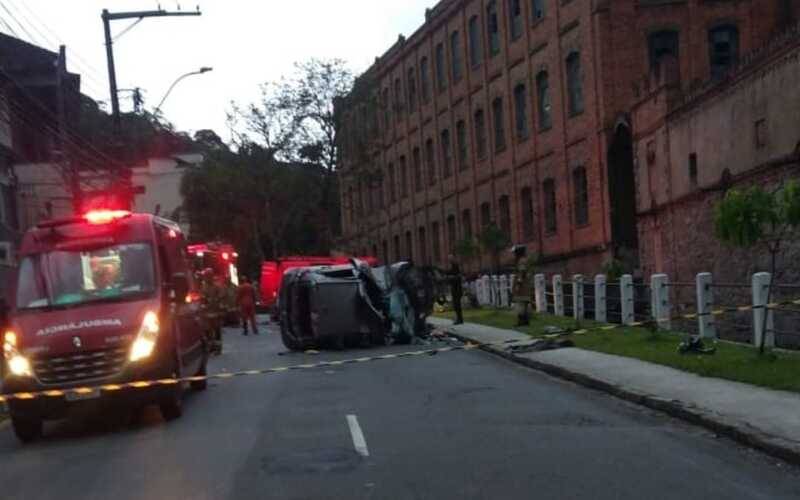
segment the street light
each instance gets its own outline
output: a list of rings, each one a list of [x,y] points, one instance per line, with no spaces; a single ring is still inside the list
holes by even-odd
[[[214,69],[211,67],[201,67],[199,70],[187,73],[177,78],[171,85],[159,104],[154,110],[154,114],[157,115],[160,113],[161,108],[168,97],[176,85],[181,81],[186,78],[190,76],[203,74],[211,71]]]

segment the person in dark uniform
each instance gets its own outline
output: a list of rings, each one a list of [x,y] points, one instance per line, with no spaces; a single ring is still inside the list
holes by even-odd
[[[450,264],[450,268],[447,274],[451,292],[453,306],[456,316],[455,325],[463,324],[462,300],[463,296],[463,285],[462,283],[463,277],[461,273],[460,267],[454,255],[450,255],[449,258]]]
[[[526,252],[526,247],[523,245],[516,245],[511,249],[514,255],[516,266],[516,275],[514,281],[512,293],[517,315],[517,327],[528,326],[530,323],[529,309],[531,300],[530,278],[527,263],[525,260]]]

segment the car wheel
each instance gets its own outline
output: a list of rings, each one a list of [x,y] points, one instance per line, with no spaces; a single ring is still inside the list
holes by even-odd
[[[285,332],[281,330],[281,338],[283,343],[286,348],[292,351],[301,351],[302,347],[299,342],[298,342]]]
[[[36,419],[16,417],[12,417],[12,426],[15,434],[20,441],[24,443],[28,443],[34,441],[42,436],[43,430],[43,423],[41,419]]]

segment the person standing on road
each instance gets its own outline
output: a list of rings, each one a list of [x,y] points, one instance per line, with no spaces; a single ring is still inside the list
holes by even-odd
[[[462,283],[463,277],[461,273],[460,267],[454,255],[449,255],[450,268],[447,274],[449,281],[454,311],[456,316],[455,325],[463,324],[462,300],[463,296],[463,287]]]
[[[243,328],[243,335],[248,336],[248,321],[252,327],[254,335],[258,335],[259,333],[256,321],[256,295],[255,290],[248,278],[244,277],[241,284],[237,290],[236,301],[240,311]]]
[[[211,351],[221,355],[222,352],[222,325],[225,313],[225,292],[221,277],[217,277],[213,276],[213,271],[207,270],[203,272],[202,291],[206,317],[211,335],[210,341]]]

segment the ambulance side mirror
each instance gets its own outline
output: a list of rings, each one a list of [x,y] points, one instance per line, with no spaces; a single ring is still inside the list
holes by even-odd
[[[187,276],[182,273],[177,273],[172,276],[171,285],[171,300],[176,303],[184,303],[189,292],[189,281]]]

